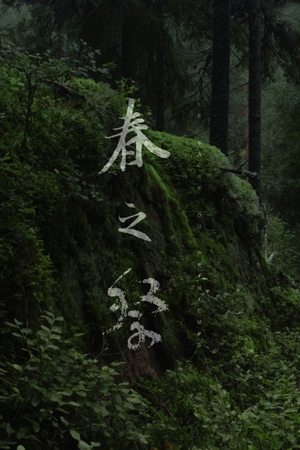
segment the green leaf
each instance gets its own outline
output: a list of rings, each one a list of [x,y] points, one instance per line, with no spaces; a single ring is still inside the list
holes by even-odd
[[[26,428],[22,428],[18,431],[17,435],[17,439],[22,439],[28,434],[28,430]]]
[[[12,364],[11,366],[16,370],[20,372],[22,371],[22,367],[20,365],[16,364]]]
[[[37,407],[38,406],[40,402],[38,398],[33,398],[31,401],[32,406]]]
[[[138,434],[139,440],[142,444],[148,444],[148,441],[146,436],[142,434]]]
[[[67,404],[72,406],[79,407],[80,405],[80,404],[74,401],[71,401],[67,402]]]
[[[80,433],[76,432],[78,431],[72,429],[71,431],[70,429],[70,434],[75,440],[80,441],[81,437],[80,439]]]
[[[79,441],[81,442],[78,442],[78,446],[79,450],[91,450],[92,447],[90,445],[83,441]]]
[[[33,429],[35,433],[38,433],[40,430],[40,424],[38,423],[33,423]]]

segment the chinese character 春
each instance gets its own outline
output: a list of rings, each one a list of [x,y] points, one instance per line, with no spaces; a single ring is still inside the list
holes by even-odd
[[[168,158],[171,152],[161,149],[151,142],[143,132],[143,130],[147,130],[148,128],[140,114],[141,113],[134,112],[134,108],[135,100],[130,98],[129,99],[126,116],[121,118],[124,119],[124,126],[113,129],[116,131],[122,130],[114,135],[107,137],[107,139],[118,137],[119,141],[113,154],[108,162],[98,174],[106,173],[121,153],[121,162],[120,167],[122,171],[125,171],[126,165],[136,165],[141,168],[143,164],[142,155],[142,147],[144,146],[152,153],[162,158]],[[127,157],[135,155],[135,159],[127,163]],[[136,136],[131,137],[126,141],[127,135],[134,133]],[[135,145],[135,151],[127,149],[134,145]]]

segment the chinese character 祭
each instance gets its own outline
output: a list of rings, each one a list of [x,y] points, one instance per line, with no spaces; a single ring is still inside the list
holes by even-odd
[[[117,324],[105,333],[109,333],[117,329],[120,329],[124,322],[127,316],[137,320],[131,324],[130,331],[137,331],[127,340],[128,348],[132,350],[136,350],[146,342],[146,338],[149,338],[151,341],[148,348],[161,341],[161,335],[149,330],[146,330],[142,324],[138,321],[142,318],[143,314],[137,310],[128,311],[128,304],[126,300],[124,291],[118,288],[114,287],[119,281],[131,271],[129,268],[122,276],[118,278],[112,286],[108,290],[108,295],[111,297],[118,297],[118,301],[111,305],[110,310],[114,312],[120,310],[120,315]],[[143,279],[142,283],[146,283],[150,285],[150,288],[147,294],[141,297],[141,301],[136,302],[135,304],[139,304],[142,302],[147,302],[152,304],[158,308],[151,314],[156,314],[160,312],[163,312],[168,310],[166,303],[154,295],[159,291],[160,283],[152,278]]]
[[[152,153],[162,158],[167,158],[170,156],[170,152],[162,149],[153,144],[143,132],[143,130],[147,130],[148,128],[139,112],[134,112],[134,108],[135,100],[130,98],[129,99],[126,116],[121,118],[124,119],[124,126],[113,129],[116,131],[122,130],[114,135],[107,137],[107,139],[118,137],[119,141],[117,146],[113,154],[108,162],[99,173],[100,174],[107,172],[117,159],[120,154],[121,156],[121,162],[120,167],[122,171],[125,171],[127,165],[136,165],[141,168],[143,164],[142,155],[142,147],[144,146]],[[131,156],[135,155],[136,158],[127,163],[127,157]],[[127,134],[134,134],[134,136],[129,138],[126,142]],[[135,151],[131,149],[134,144],[135,148]]]

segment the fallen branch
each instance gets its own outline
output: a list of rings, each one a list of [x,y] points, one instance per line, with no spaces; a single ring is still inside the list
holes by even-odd
[[[56,88],[59,94],[66,97],[71,97],[71,96],[80,98],[85,100],[85,97],[77,91],[73,89],[69,86],[65,84],[61,83],[57,81],[47,80],[43,80],[44,83],[50,85],[51,85],[55,88]]]
[[[240,170],[228,168],[221,167],[220,170],[224,172],[231,173],[243,176],[247,176],[251,178],[256,178],[259,176],[256,172],[252,172],[247,170]]]

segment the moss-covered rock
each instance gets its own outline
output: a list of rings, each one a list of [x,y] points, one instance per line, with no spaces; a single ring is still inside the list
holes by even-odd
[[[2,289],[1,322],[17,318],[37,328],[42,311],[49,310],[62,313],[69,328],[81,329],[84,336],[82,344],[85,349],[106,359],[125,359],[128,363],[121,376],[131,379],[143,374],[155,380],[167,369],[174,368],[179,360],[189,360],[193,365],[167,374],[157,386],[165,405],[160,416],[161,427],[154,427],[153,436],[165,437],[170,448],[186,449],[184,439],[178,437],[176,447],[171,446],[172,429],[179,423],[187,437],[191,430],[190,425],[180,422],[180,405],[176,404],[177,394],[170,400],[174,415],[168,413],[166,399],[168,383],[179,377],[178,397],[187,395],[186,413],[188,424],[190,414],[199,419],[209,447],[203,442],[198,448],[226,448],[226,442],[235,442],[230,448],[272,448],[239,446],[245,423],[251,440],[251,421],[248,416],[239,417],[233,434],[228,437],[231,422],[239,414],[233,409],[256,411],[259,403],[267,411],[269,401],[264,396],[265,389],[273,396],[272,381],[279,382],[281,396],[289,362],[283,359],[282,347],[286,346],[292,353],[297,339],[286,337],[285,327],[296,326],[300,302],[299,291],[272,273],[261,252],[261,231],[263,227],[263,215],[257,198],[249,183],[228,172],[229,162],[219,150],[199,141],[147,130],[148,137],[159,147],[170,152],[169,159],[162,159],[143,149],[143,167],[129,166],[122,173],[117,160],[109,172],[98,174],[115,150],[116,141],[108,138],[126,111],[126,96],[105,84],[69,76],[51,82],[44,76],[38,78],[32,103],[28,106],[28,89],[23,69],[3,64],[0,81],[6,88],[1,94],[0,233],[0,282]],[[118,331],[104,333],[116,324],[118,312],[110,309],[114,299],[108,295],[108,289],[125,273],[116,285],[124,291],[130,308],[135,309],[140,296],[147,292],[140,282],[151,277],[160,282],[158,295],[168,306],[168,311],[154,315],[150,305],[143,304],[143,326],[162,335],[162,342],[149,349],[145,346],[136,352],[128,352],[127,341],[131,333],[129,317]],[[152,238],[150,243],[119,231],[119,217],[128,217],[132,211],[126,204],[131,203],[148,216],[136,227]],[[219,416],[212,429],[221,423],[224,431],[213,440],[207,430],[219,406],[227,417],[223,423]],[[151,384],[150,393],[145,383],[139,388],[156,406],[156,384]],[[195,404],[191,399],[198,388],[205,397],[205,405],[201,410],[199,398]],[[194,433],[188,443],[194,449],[200,433]],[[211,391],[214,404],[209,406]]]

